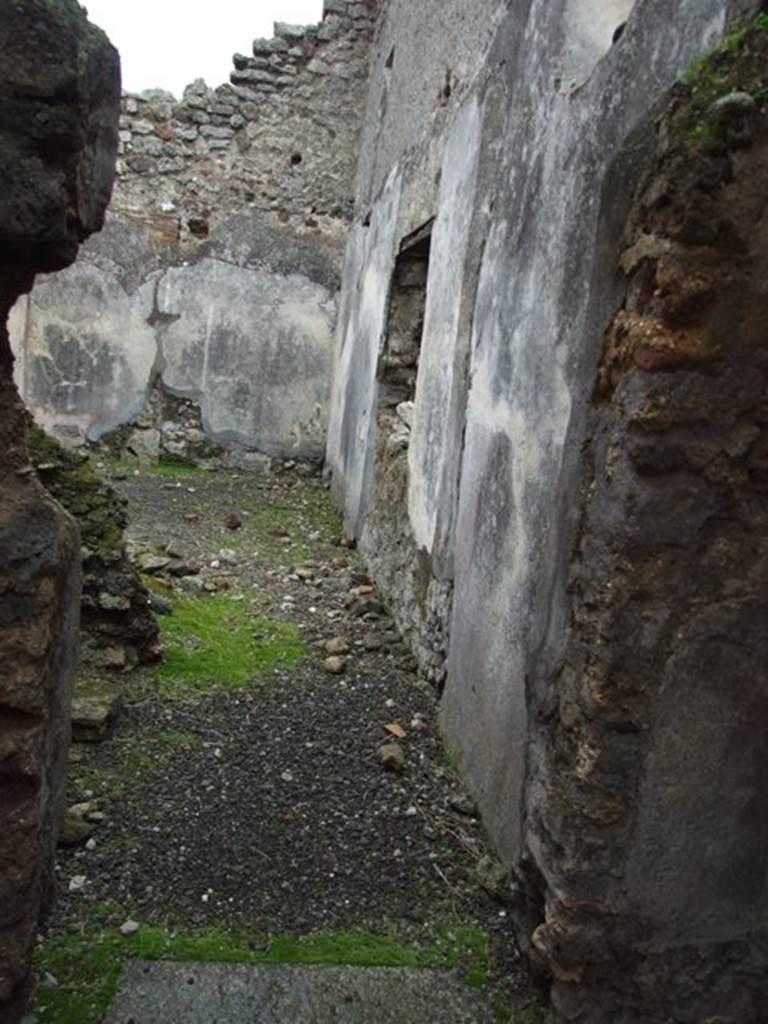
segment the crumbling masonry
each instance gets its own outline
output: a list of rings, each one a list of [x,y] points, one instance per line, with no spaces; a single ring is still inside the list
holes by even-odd
[[[211,92],[196,83],[178,105],[165,96],[124,97],[118,186],[109,224],[72,270],[40,283],[14,312],[18,380],[39,418],[76,440],[124,422],[143,435],[164,431],[145,409],[150,384],[198,404],[206,437],[272,454],[318,454],[324,446],[337,502],[425,673],[441,692],[441,726],[504,866],[519,939],[550,996],[552,1020],[602,1024],[761,1024],[768,1018],[768,794],[764,750],[768,681],[768,517],[766,513],[768,298],[768,15],[752,0],[384,0],[379,5],[327,0],[323,25],[311,30],[284,27],[235,61],[233,84]],[[0,1000],[23,993],[30,938],[40,908],[61,759],[75,614],[73,530],[28,470],[7,351],[1,424],[0,567],[5,582],[0,637],[1,801],[4,899],[0,900]],[[97,225],[114,137],[84,90],[79,92],[78,153],[23,135],[26,113],[2,142],[92,169],[23,208],[62,211],[84,180],[99,198],[61,238],[42,237],[51,216],[20,224],[14,189],[3,188],[0,231],[14,262],[3,271],[7,304],[29,286],[33,271],[55,269],[74,257],[74,237]],[[43,91],[39,61],[22,91],[3,65],[2,104]],[[41,533],[18,532],[18,509],[31,501]],[[100,296],[101,321],[80,300],[91,288]],[[110,316],[127,327],[130,344],[117,346]],[[335,351],[328,344],[340,282]],[[73,24],[59,17],[57,47]]]

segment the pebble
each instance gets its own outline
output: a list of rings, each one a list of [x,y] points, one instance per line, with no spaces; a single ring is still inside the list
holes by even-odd
[[[78,892],[83,890],[87,883],[87,877],[83,875],[72,876],[69,882],[68,888],[69,892]]]
[[[87,815],[91,808],[89,803],[83,803],[72,806],[66,813],[59,838],[59,842],[63,845],[78,845],[88,838],[94,830],[95,826],[89,819]]]
[[[125,937],[129,937],[137,933],[140,927],[139,923],[131,919],[127,919],[120,927],[119,932]]]
[[[390,771],[399,772],[403,770],[405,763],[405,756],[403,748],[399,743],[392,742],[381,745],[378,749],[377,755],[384,768]]]
[[[325,659],[323,663],[323,667],[329,674],[336,675],[341,675],[346,670],[347,660],[344,656],[332,656]]]
[[[343,636],[337,636],[324,642],[324,648],[329,655],[343,655],[349,653],[351,646],[349,639]]]
[[[449,806],[458,813],[468,817],[476,817],[478,813],[478,809],[476,803],[468,795],[461,793],[452,795],[449,799]]]

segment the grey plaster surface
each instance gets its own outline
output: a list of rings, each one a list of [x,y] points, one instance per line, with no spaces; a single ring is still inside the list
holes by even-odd
[[[131,293],[122,286],[120,269],[107,269],[85,259],[58,273],[39,277],[31,294],[20,299],[10,315],[9,328],[16,359],[15,373],[18,390],[39,423],[49,429],[74,431],[82,436],[96,437],[120,423],[128,421],[142,410],[157,354],[156,335],[149,321],[152,314],[156,273]]]
[[[156,379],[173,394],[199,402],[207,435],[217,442],[239,441],[274,455],[321,456],[324,450],[332,367],[336,276],[329,253],[311,241],[291,239],[289,232],[265,229],[252,217],[232,217],[209,242],[206,256],[180,265],[165,265],[172,253],[161,251],[141,225],[113,215],[105,231],[91,241],[71,268],[39,278],[31,294],[20,299],[11,313],[9,325],[18,389],[38,422],[51,431],[93,439],[141,414]]]
[[[358,533],[369,502],[376,437],[370,417],[377,400],[375,366],[384,333],[392,259],[404,234],[413,229],[412,210],[435,217],[410,464],[409,509],[416,544],[457,579],[442,724],[504,861],[511,866],[521,854],[521,826],[528,766],[528,704],[532,688],[544,688],[561,655],[568,610],[567,575],[589,401],[604,328],[617,302],[615,263],[621,228],[644,163],[632,150],[632,137],[689,62],[724,30],[726,5],[720,0],[677,5],[673,34],[656,31],[668,8],[657,0],[610,3],[516,1],[501,22],[492,3],[476,13],[483,32],[494,24],[499,31],[485,61],[483,44],[456,52],[476,76],[453,89],[445,109],[425,114],[447,54],[423,36],[439,23],[447,38],[464,5],[441,5],[440,15],[393,1],[380,28],[364,136],[358,223],[353,227],[347,255],[328,451],[348,530]],[[415,98],[416,83],[387,78],[386,60],[394,48],[394,67],[421,39],[422,96]],[[428,209],[434,185],[422,172],[436,160],[441,153],[436,209]],[[389,128],[390,114],[382,111],[379,91],[402,112],[403,125]],[[430,139],[403,155],[403,139],[417,140],[421,131]],[[611,46],[612,29],[629,13],[626,32]],[[393,204],[391,183],[369,207],[385,176],[399,191]]]
[[[103,1024],[484,1024],[493,1020],[489,992],[469,988],[450,972],[394,968],[366,968],[343,966],[315,966],[148,963],[139,961],[128,965],[121,976],[115,998]]]
[[[158,309],[168,323],[162,340],[163,382],[174,394],[199,400],[206,432],[217,441],[231,440],[254,445],[271,454],[321,455],[324,449],[333,346],[334,299],[327,290],[300,275],[283,276],[207,258],[194,265],[168,269],[158,288]]]
[[[581,782],[592,750],[573,728],[573,750],[552,743],[551,727],[570,665],[567,648],[576,580],[590,571],[578,546],[586,453],[595,429],[595,377],[607,325],[625,298],[617,263],[633,196],[655,153],[654,119],[691,61],[721,37],[736,6],[724,0],[636,0],[515,0],[505,6],[491,50],[457,48],[454,69],[467,58],[469,73],[440,104],[434,88],[447,61],[437,37],[467,10],[459,2],[417,5],[391,0],[379,29],[363,143],[358,212],[348,249],[328,454],[347,527],[364,545],[366,513],[376,490],[376,364],[387,328],[387,301],[394,253],[417,224],[435,215],[409,466],[408,501],[411,535],[395,554],[405,563],[415,545],[433,576],[449,566],[455,585],[441,727],[506,867],[522,870],[535,863],[550,912],[575,893],[622,921],[652,922],[659,947],[742,939],[765,919],[763,767],[738,702],[727,692],[702,695],[704,673],[669,659],[670,676],[644,743],[634,830],[608,842],[620,867],[607,870],[579,828],[579,802],[561,799],[557,781],[570,772]],[[400,61],[418,48],[419,76],[399,76]],[[493,5],[477,5],[478,37],[488,27]],[[754,662],[732,659],[746,679],[761,678]],[[404,571],[387,594],[401,607]],[[669,544],[664,514],[658,513],[658,545]],[[610,459],[596,473],[610,482],[616,468]],[[634,529],[617,515],[607,532]],[[573,965],[592,956],[578,946]],[[587,946],[605,925],[593,923]],[[582,1019],[604,1022],[591,1008]],[[551,840],[568,833],[568,845]]]
[[[372,59],[368,111],[361,135],[357,198],[361,208],[377,198],[381,192],[393,166],[404,159],[411,149],[423,142],[425,124],[433,131],[430,143],[439,145],[439,126],[459,97],[465,94],[492,42],[499,20],[509,5],[505,0],[474,0],[471,4],[442,0],[390,0],[383,8],[377,32],[377,46]]]
[[[349,236],[344,277],[348,284],[338,321],[336,359],[328,433],[327,457],[335,469],[334,482],[337,498],[343,506],[345,527],[354,534],[360,529],[367,510],[373,461],[378,362],[385,332],[392,273],[397,249],[396,231],[402,188],[401,176],[393,175],[368,225],[355,225]]]

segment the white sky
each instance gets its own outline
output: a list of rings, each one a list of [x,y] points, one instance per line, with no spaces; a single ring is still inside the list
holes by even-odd
[[[257,37],[271,37],[273,21],[301,24],[318,23],[322,16],[322,0],[174,0],[79,0],[87,8],[90,20],[105,30],[120,52],[122,61],[123,87],[126,91],[138,92],[148,88],[163,88],[180,97],[185,86],[198,77],[204,78],[209,86],[216,86],[228,80],[232,68],[231,57],[236,51],[250,56],[252,40]]]

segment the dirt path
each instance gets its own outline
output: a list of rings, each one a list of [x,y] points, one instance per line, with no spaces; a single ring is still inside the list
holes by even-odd
[[[67,1016],[66,988],[78,985],[66,975],[72,933],[98,944],[110,935],[108,969],[132,950],[119,946],[149,928],[172,937],[208,929],[267,954],[289,935],[324,947],[350,931],[389,937],[392,948],[432,950],[433,958],[483,967],[509,992],[521,985],[505,909],[476,882],[476,866],[486,851],[477,821],[442,750],[436,729],[434,695],[416,679],[410,657],[355,556],[341,545],[339,525],[320,480],[289,473],[271,477],[180,471],[131,475],[117,483],[131,502],[130,541],[147,565],[155,559],[152,590],[171,613],[160,617],[168,654],[165,664],[119,679],[121,710],[107,740],[73,745],[69,804],[85,806],[81,841],[60,849],[58,906],[40,964],[54,976],[39,1012],[40,1021],[98,1020],[101,1011],[98,964],[91,967],[93,990],[77,994],[79,1018]],[[379,747],[399,743],[404,767],[383,766]],[[331,656],[323,644],[331,639],[340,653]]]

